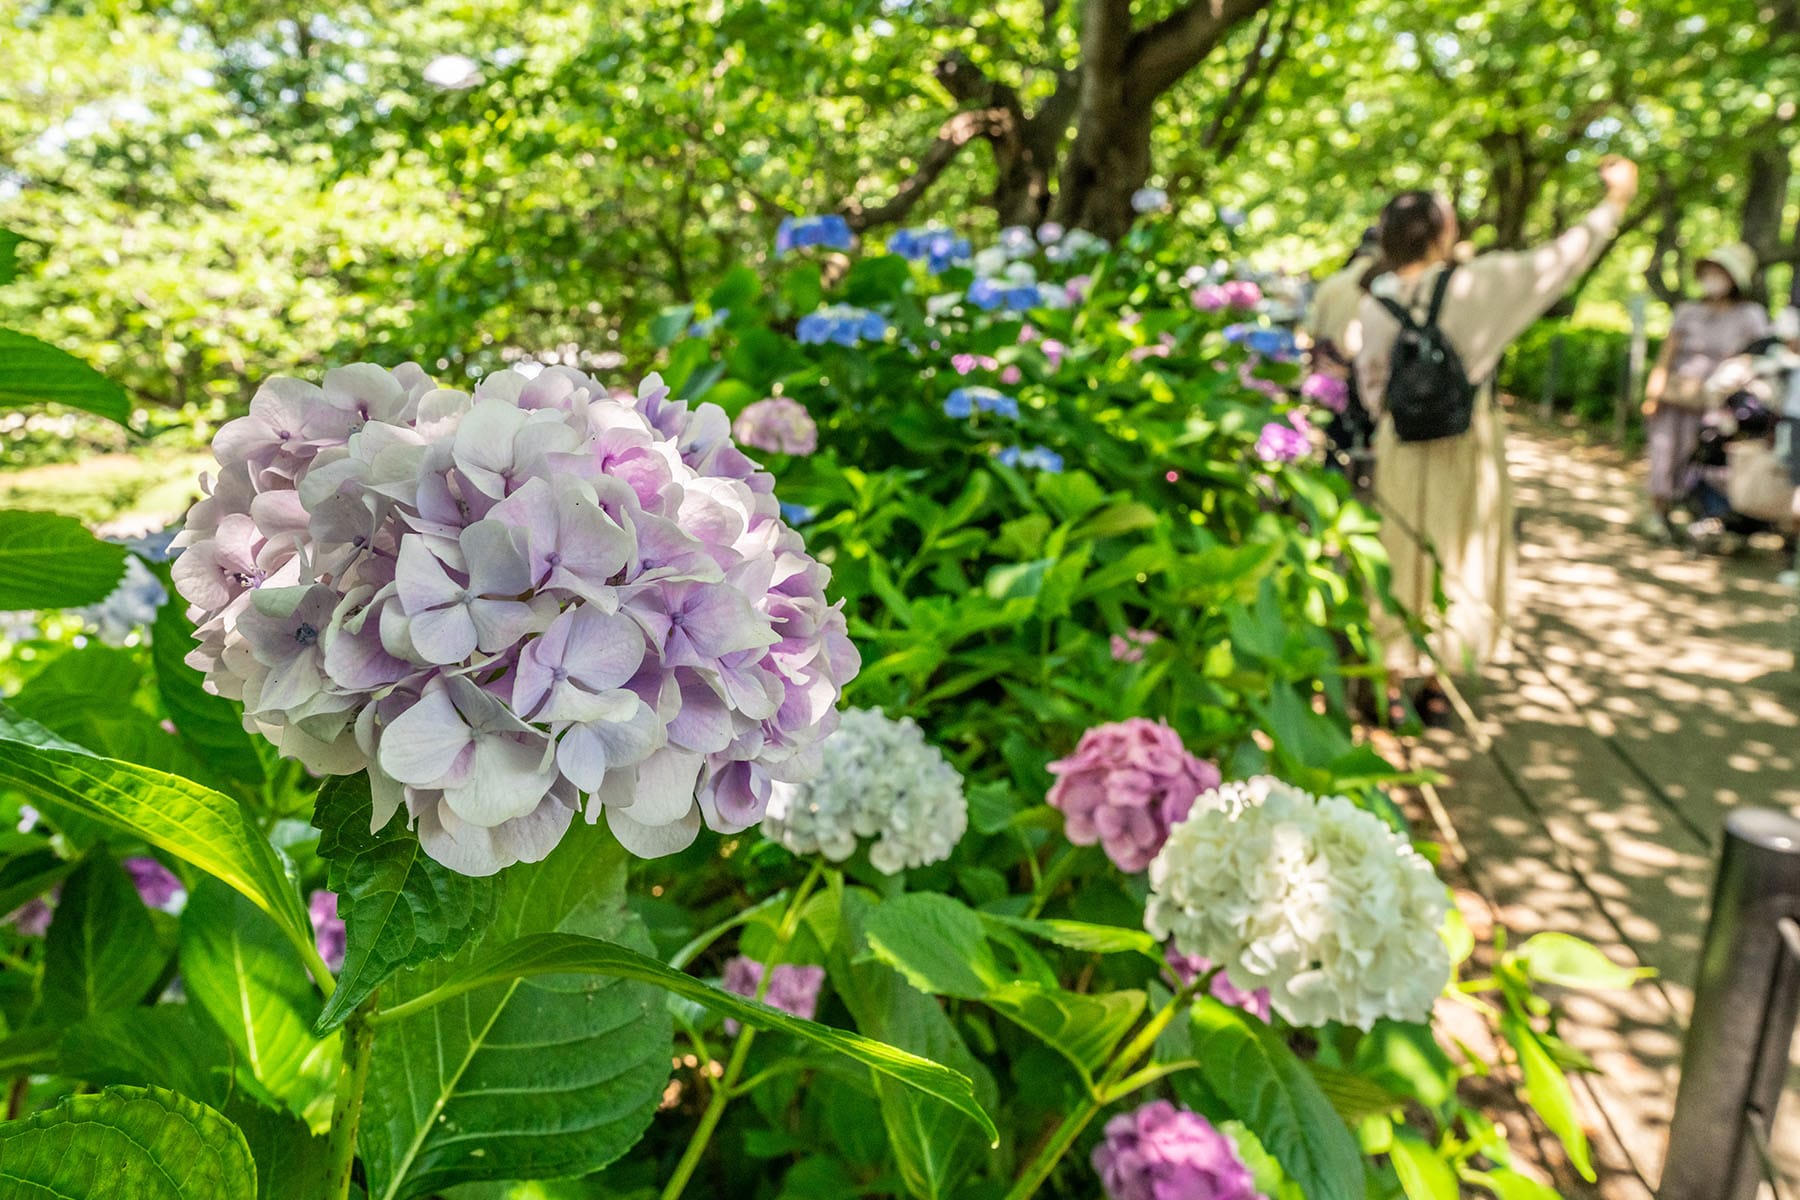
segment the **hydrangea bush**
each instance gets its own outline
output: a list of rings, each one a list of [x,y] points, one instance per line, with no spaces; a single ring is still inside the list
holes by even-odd
[[[221,467],[180,534],[176,559],[95,540],[66,517],[0,513],[0,541],[57,547],[58,573],[0,584],[6,607],[51,609],[0,663],[0,814],[6,818],[0,1011],[21,1119],[0,1126],[0,1153],[68,1191],[60,1162],[153,1172],[155,1147],[180,1145],[193,1196],[906,1196],[929,1200],[1060,1197],[1399,1197],[1421,1177],[1528,1195],[1500,1124],[1458,1094],[1466,1073],[1498,1071],[1434,1034],[1434,1000],[1447,989],[1483,994],[1531,1078],[1530,1098],[1583,1167],[1586,1141],[1557,1103],[1568,1051],[1533,984],[1630,981],[1573,938],[1483,950],[1481,977],[1461,979],[1475,946],[1384,787],[1400,777],[1352,728],[1354,692],[1380,661],[1369,632],[1383,577],[1375,521],[1319,463],[1312,431],[1342,400],[1299,368],[1284,284],[1185,251],[1150,190],[1143,225],[1118,246],[1052,226],[984,238],[936,224],[867,242],[836,215],[784,221],[767,259],[655,322],[659,377],[602,380],[562,367],[447,388],[412,366],[349,365],[309,382],[272,379],[214,442]]]

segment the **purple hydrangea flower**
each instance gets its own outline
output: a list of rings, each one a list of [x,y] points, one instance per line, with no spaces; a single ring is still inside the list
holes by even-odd
[[[828,574],[780,517],[772,478],[736,447],[723,409],[675,401],[655,376],[634,392],[610,390],[570,367],[488,375],[471,394],[436,386],[420,369],[360,366],[327,372],[323,387],[274,379],[214,443],[223,472],[190,514],[174,570],[201,643],[188,657],[216,691],[243,702],[250,724],[318,774],[369,772],[377,829],[403,804],[427,854],[454,870],[479,875],[548,855],[579,811],[645,858],[689,844],[702,826],[737,833],[759,820],[775,777],[804,779],[836,721],[836,698],[858,664],[841,613],[824,599]],[[857,329],[885,319],[856,309]]]
[[[122,865],[131,877],[134,885],[144,904],[150,908],[172,913],[179,912],[185,903],[187,892],[181,881],[157,860],[147,856],[133,856],[123,860]]]
[[[817,426],[805,407],[789,397],[776,396],[754,402],[741,411],[733,425],[733,431],[740,444],[769,452],[801,456],[809,455],[817,449]]]
[[[1296,422],[1270,422],[1263,427],[1255,447],[1256,454],[1263,462],[1292,462],[1307,456],[1312,451],[1312,443],[1304,429]]]
[[[1301,395],[1334,413],[1344,413],[1348,403],[1348,384],[1346,380],[1329,374],[1315,372],[1308,375],[1301,386]]]
[[[1267,1024],[1271,1018],[1271,992],[1266,988],[1247,990],[1236,987],[1229,979],[1226,971],[1220,970],[1212,979],[1208,989],[1211,995],[1222,1003],[1253,1014]],[[1205,956],[1181,954],[1171,941],[1165,951],[1165,961],[1178,985],[1186,987],[1213,969],[1215,964]]]
[[[836,213],[783,219],[778,229],[776,241],[777,253],[784,254],[796,249],[814,246],[821,246],[832,249],[847,250],[853,246],[853,235],[845,218]]]
[[[1110,1200],[1257,1200],[1253,1176],[1236,1151],[1235,1145],[1200,1114],[1176,1107],[1166,1100],[1155,1100],[1134,1111],[1113,1117],[1105,1127],[1105,1138],[1094,1150],[1092,1162]]]
[[[1048,769],[1057,778],[1048,795],[1048,803],[1065,813],[1065,835],[1076,845],[1100,844],[1121,871],[1144,871],[1166,840],[1171,826],[1186,817],[1198,797],[1220,783],[1219,769],[1187,752],[1176,732],[1163,722],[1132,718],[1087,729],[1073,754],[1049,764]]]
[[[781,964],[773,968],[763,1003],[794,1016],[809,1020],[815,1016],[819,994],[825,975],[824,967]],[[764,964],[739,954],[726,963],[721,983],[724,990],[754,999],[763,980]],[[739,1027],[736,1021],[728,1018],[724,1024],[728,1033],[735,1035]]]
[[[4,923],[11,925],[19,935],[30,937],[43,937],[47,932],[54,916],[54,907],[44,896],[35,897],[5,916]]]
[[[342,968],[347,940],[346,926],[339,914],[338,897],[331,890],[314,890],[309,896],[309,916],[319,954],[329,969],[335,972]]]
[[[1220,286],[1220,291],[1227,306],[1238,309],[1253,309],[1261,302],[1263,294],[1259,285],[1251,280],[1230,280]]]
[[[1213,284],[1204,284],[1195,288],[1191,294],[1191,301],[1196,309],[1206,312],[1217,312],[1228,306],[1229,300],[1223,287]]]

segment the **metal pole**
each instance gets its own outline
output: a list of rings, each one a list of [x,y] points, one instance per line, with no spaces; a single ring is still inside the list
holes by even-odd
[[[1800,914],[1800,820],[1770,808],[1734,811],[1727,819],[1711,913],[1697,979],[1659,1200],[1754,1200],[1762,1174],[1754,1133],[1757,1120],[1772,1120],[1784,1080],[1788,1051],[1800,1006],[1800,966],[1784,937]]]
[[[1546,423],[1552,420],[1563,353],[1563,335],[1559,333],[1553,336],[1549,348],[1548,359],[1540,407],[1540,419]]]

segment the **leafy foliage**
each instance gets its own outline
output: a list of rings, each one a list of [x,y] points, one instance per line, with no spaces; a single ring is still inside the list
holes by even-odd
[[[256,1195],[256,1170],[242,1134],[216,1111],[163,1088],[114,1087],[92,1095],[75,1096],[26,1119],[0,1126],[0,1176],[32,1194],[51,1196],[93,1195],[99,1187],[146,1200],[211,1200],[216,1197]]]

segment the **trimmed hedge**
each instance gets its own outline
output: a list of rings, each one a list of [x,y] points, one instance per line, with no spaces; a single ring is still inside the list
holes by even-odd
[[[1561,336],[1563,345],[1556,378],[1555,397],[1558,410],[1571,410],[1585,422],[1611,423],[1632,336],[1626,331],[1581,325],[1564,317],[1537,322],[1514,344],[1503,360],[1497,377],[1501,389],[1534,403],[1542,400],[1554,340]],[[1650,337],[1645,370],[1653,363],[1660,346],[1660,338]],[[1638,418],[1638,408],[1634,403],[1630,411],[1634,424]]]

